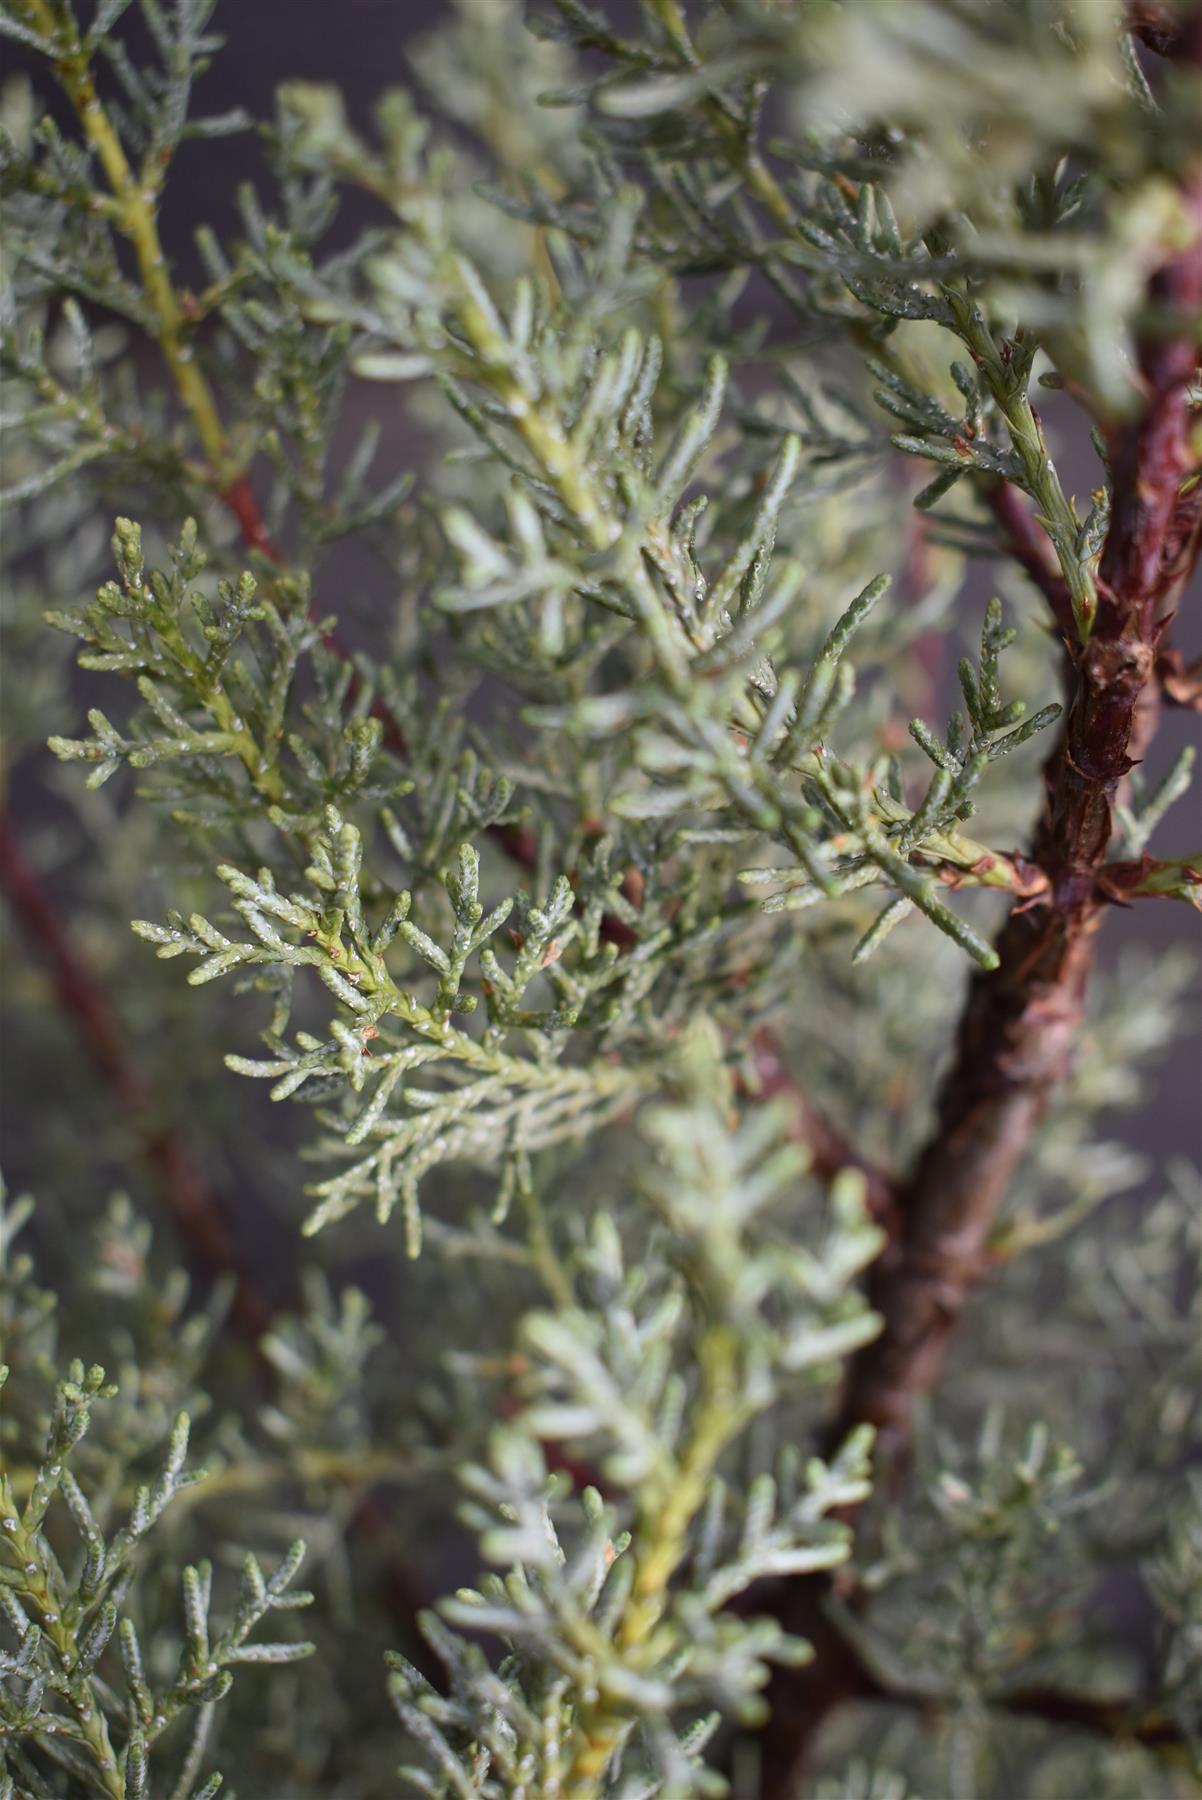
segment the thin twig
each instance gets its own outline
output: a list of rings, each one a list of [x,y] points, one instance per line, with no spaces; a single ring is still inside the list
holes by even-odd
[[[983,1697],[984,1706],[996,1720],[1025,1720],[1074,1729],[1116,1744],[1132,1744],[1161,1753],[1187,1752],[1188,1744],[1179,1724],[1163,1712],[1137,1698],[1108,1700],[1047,1686],[1032,1686]],[[849,1636],[840,1630],[836,1614],[825,1608],[815,1587],[815,1615],[807,1622],[806,1635],[817,1651],[806,1697],[807,1709],[823,1719],[843,1705],[857,1703],[897,1707],[920,1715],[932,1725],[953,1715],[961,1703],[954,1694],[938,1695],[895,1686],[865,1660]],[[775,1792],[768,1770],[761,1791]]]
[[[877,1165],[863,1156],[830,1119],[813,1104],[785,1065],[779,1044],[768,1030],[760,1029],[752,1040],[752,1055],[756,1076],[755,1098],[764,1100],[786,1097],[792,1111],[792,1135],[810,1151],[812,1171],[827,1180],[848,1168],[855,1168],[864,1176],[866,1205],[873,1218],[892,1235],[900,1228],[893,1180]]]
[[[1048,539],[1020,492],[1008,481],[1000,480],[991,487],[986,496],[988,504],[1003,528],[1010,553],[1046,597],[1060,631],[1071,641],[1076,635],[1071,596]]]
[[[48,965],[61,1009],[74,1023],[82,1043],[104,1085],[133,1124],[145,1158],[159,1182],[171,1218],[193,1257],[211,1275],[232,1273],[237,1277],[232,1316],[245,1335],[256,1341],[271,1320],[271,1307],[241,1261],[238,1248],[217,1200],[196,1169],[178,1132],[160,1113],[151,1084],[128,1059],[117,1020],[100,983],[74,945],[54,903],[20,846],[7,811],[0,813],[0,884],[22,929]]]

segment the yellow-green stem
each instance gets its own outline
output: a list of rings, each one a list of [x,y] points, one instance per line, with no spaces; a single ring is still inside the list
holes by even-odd
[[[737,122],[724,107],[720,99],[712,96],[703,101],[703,109],[750,188],[781,229],[791,235],[796,235],[796,215],[784,192],[753,145],[747,142]],[[699,66],[682,9],[677,0],[652,0],[652,9],[678,53],[691,69]]]
[[[15,1590],[36,1609],[41,1630],[52,1645],[68,1684],[64,1691],[83,1740],[95,1761],[98,1787],[112,1800],[124,1800],[125,1786],[109,1734],[107,1721],[88,1678],[75,1675],[77,1645],[74,1630],[64,1617],[62,1605],[50,1588],[39,1535],[25,1529],[18,1516],[16,1503],[6,1476],[0,1476],[0,1510],[5,1516],[4,1534],[20,1576]]]
[[[614,1642],[623,1659],[644,1668],[653,1667],[666,1650],[659,1630],[670,1596],[670,1583],[687,1555],[690,1528],[703,1505],[711,1477],[722,1454],[745,1422],[745,1409],[737,1394],[738,1344],[726,1327],[714,1327],[706,1333],[699,1348],[700,1388],[692,1428],[684,1454],[672,1469],[646,1486],[634,1539],[635,1577]],[[583,1713],[577,1724],[577,1745],[562,1788],[566,1800],[595,1800],[608,1769],[629,1728],[629,1714],[601,1699]]]
[[[271,804],[278,804],[286,798],[286,787],[280,775],[241,718],[232,702],[220,686],[206,681],[204,660],[192,649],[179,626],[165,625],[161,628],[163,637],[188,672],[197,689],[204,697],[204,704],[221,730],[228,735],[256,791]]]
[[[1048,535],[1069,593],[1081,643],[1088,641],[1097,607],[1096,584],[1077,547],[1080,523],[1047,450],[1041,426],[1024,388],[1016,385],[983,317],[967,295],[948,289],[947,298],[955,316],[958,331],[984,375],[992,395],[1004,419],[1012,446],[1023,468],[1023,484],[1036,503],[1039,521]]]
[[[175,1495],[172,1516],[177,1518],[185,1511],[223,1497],[242,1494],[294,1481],[317,1483],[330,1488],[349,1491],[381,1484],[400,1484],[412,1481],[415,1465],[412,1457],[403,1460],[388,1452],[366,1452],[361,1454],[320,1449],[301,1449],[293,1462],[233,1464],[218,1466]],[[18,1468],[11,1473],[10,1484],[12,1495],[18,1499],[31,1493],[36,1477],[33,1468]],[[120,1490],[114,1497],[115,1505],[130,1506],[136,1496],[134,1486]]]
[[[191,418],[206,459],[220,488],[226,486],[237,474],[210,387],[194,359],[183,311],[168,271],[157,224],[158,183],[149,173],[140,180],[130,165],[116,129],[98,97],[88,57],[76,38],[64,44],[55,64],[57,76],[78,117],[84,137],[97,156],[113,196],[112,219],[134,249],[145,298],[154,317],[156,337],[178,392]],[[56,18],[48,0],[23,0],[23,9],[30,24],[46,38],[61,43],[65,26]]]

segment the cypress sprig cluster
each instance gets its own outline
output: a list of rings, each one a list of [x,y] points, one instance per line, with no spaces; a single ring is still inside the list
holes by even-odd
[[[1202,896],[1200,859],[1172,836],[1194,753],[1156,764],[1157,719],[1198,687],[1174,635],[1202,540],[1197,314],[1202,308],[1201,13],[1108,0],[454,1],[364,122],[332,87],[282,78],[273,119],[205,113],[203,77],[222,48],[215,0],[0,0],[0,32],[24,60],[0,107],[6,250],[1,302],[11,713],[0,879],[22,938],[11,983],[41,1198],[1,1217],[0,1800],[208,1800],[222,1792],[554,1800],[1148,1794],[1182,1800],[1198,1753],[1195,1309],[1180,1271],[1197,1260],[1196,1192],[1183,1166],[1151,1171],[1108,1134],[1177,1028],[1178,963],[1092,971],[1108,909]],[[177,152],[248,133],[232,231],[198,225],[190,268],[167,254]]]

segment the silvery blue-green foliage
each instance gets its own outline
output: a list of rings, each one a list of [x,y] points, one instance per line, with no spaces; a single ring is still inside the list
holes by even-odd
[[[1004,476],[1044,520],[1069,599],[1060,628],[1088,633],[1108,496],[1101,459],[1079,505],[1049,455],[1033,384],[1083,386],[1120,416],[1149,251],[1177,229],[1176,164],[1193,122],[1184,80],[1152,97],[1110,0],[869,0],[640,5],[461,0],[360,130],[333,89],[286,83],[230,242],[202,228],[198,292],[171,282],[154,221],[177,147],[247,121],[198,116],[191,89],[218,48],[212,0],[143,1],[144,67],[121,1],[3,0],[0,26],[35,74],[4,94],[6,476],[22,681],[5,699],[18,746],[54,735],[53,816],[82,946],[97,950],[136,1037],[212,1163],[238,1138],[235,1202],[261,1263],[264,1195],[283,1193],[327,1257],[424,1256],[392,1281],[378,1327],[362,1294],[307,1273],[301,1308],[274,1317],[251,1360],[152,1258],[148,1229],[125,1200],[105,1213],[61,1331],[21,1257],[5,1269],[4,1458],[23,1548],[6,1575],[4,1756],[12,1793],[209,1796],[219,1766],[239,1790],[369,1797],[406,1789],[460,1796],[640,1796],[755,1790],[753,1727],[772,1668],[809,1653],[760,1603],[770,1583],[844,1565],[871,1476],[866,1438],[805,1456],[840,1365],[877,1327],[854,1284],[881,1244],[859,1172],[809,1177],[788,1110],[760,1103],[759,1031],[770,1025],[857,1152],[896,1162],[921,1138],[959,977],[990,961],[996,901],[1029,891],[1020,856],[1057,681],[1043,625],[1013,581],[979,614],[960,592],[968,559],[998,550],[987,501]],[[1177,1276],[1191,1231],[1186,1181],[1140,1222],[1113,1199],[1139,1172],[1097,1124],[1133,1098],[1132,1060],[1163,1043],[1176,973],[1122,978],[996,1233],[999,1285],[923,1435],[911,1494],[879,1496],[854,1549],[864,1611],[829,1611],[876,1685],[819,1757],[821,1800],[1182,1791],[1155,1729],[1189,1741],[1197,1685],[1197,1510],[1180,1470],[1197,1411]],[[95,1163],[136,1164],[90,1074],[55,1037],[44,986],[21,959],[24,1084],[72,1088],[45,1141],[50,1243],[97,1200]],[[220,1695],[225,1664],[259,1656],[248,1626],[281,1568],[298,1533],[310,1543],[312,1658]],[[89,1401],[77,1354],[118,1373],[71,1457],[77,1483],[26,1528],[54,1409],[51,1367],[69,1369],[61,1421]],[[1155,1608],[1150,1684],[1097,1607],[1114,1570]],[[1022,1699],[1056,1682],[1117,1707],[1114,1738],[1063,1733]],[[1115,854],[1138,857],[1189,775],[1185,759],[1157,789],[1130,785]],[[134,1560],[121,1533],[148,1482],[150,1512],[176,1483],[182,1411],[209,1475],[165,1503]],[[914,654],[935,639],[965,652],[956,707]],[[97,1544],[132,1582],[110,1643]],[[373,222],[327,247],[347,187],[367,191]],[[60,1668],[64,1619],[96,1655],[94,1678]],[[447,1534],[452,1493],[489,1574],[456,1590],[476,1553]],[[55,70],[85,139],[39,112]],[[397,417],[422,433],[418,478],[391,449]],[[262,1133],[264,1093],[311,1111]],[[1156,1691],[1151,1723],[1126,1697]]]
[[[244,1349],[229,1341],[229,1283],[199,1308],[183,1271],[165,1264],[149,1228],[124,1196],[116,1196],[90,1230],[81,1266],[56,1297],[38,1283],[35,1256],[23,1248],[45,1210],[20,1197],[4,1206],[0,1333],[10,1360],[0,1443],[12,1531],[4,1539],[4,1716],[0,1747],[15,1794],[210,1793],[224,1771],[222,1792],[307,1791],[325,1769],[365,1793],[396,1763],[396,1747],[373,1739],[372,1697],[385,1714],[381,1654],[397,1636],[349,1586],[348,1538],[370,1498],[427,1478],[439,1459],[428,1438],[410,1444],[396,1410],[396,1377],[363,1294],[349,1287],[335,1294],[315,1269],[308,1272],[302,1309],[278,1314],[261,1346],[262,1380],[248,1383]],[[96,1651],[88,1683],[69,1681],[60,1653],[70,1637]],[[109,1347],[111,1380],[71,1358],[98,1345]],[[306,1539],[305,1570],[316,1592],[294,1592],[298,1532]],[[356,1566],[369,1583],[383,1579],[376,1549]],[[86,1412],[87,1428],[64,1457],[60,1439],[77,1432]],[[288,1622],[278,1609],[304,1604],[304,1618]],[[145,1772],[137,1773],[139,1740],[145,1739]],[[116,1767],[104,1768],[106,1734]],[[40,1526],[32,1518],[51,1489]]]
[[[260,1631],[270,1612],[305,1607],[313,1597],[291,1585],[305,1555],[298,1539],[266,1571],[248,1550],[232,1593],[224,1576],[215,1602],[213,1564],[206,1558],[172,1568],[170,1517],[201,1495],[212,1472],[189,1465],[190,1413],[170,1410],[172,1400],[189,1397],[219,1322],[221,1307],[183,1321],[181,1277],[169,1285],[165,1310],[179,1334],[174,1346],[161,1348],[158,1362],[124,1371],[132,1406],[101,1366],[71,1359],[59,1380],[53,1376],[53,1296],[34,1285],[30,1259],[11,1245],[33,1208],[25,1199],[3,1208],[4,1264],[0,1285],[5,1342],[27,1365],[3,1369],[4,1380],[20,1382],[18,1410],[6,1410],[0,1496],[0,1596],[5,1622],[2,1753],[10,1789],[39,1796],[57,1790],[41,1778],[42,1756],[80,1791],[132,1797],[159,1792],[211,1796],[222,1786],[209,1747],[215,1711],[228,1694],[240,1665],[292,1663],[309,1655],[314,1647],[274,1620]],[[121,1290],[149,1246],[146,1233],[118,1201],[100,1235],[100,1287]],[[158,1609],[165,1576],[173,1589],[168,1631]],[[94,1417],[115,1406],[119,1417],[100,1425],[98,1445],[93,1440]],[[178,1644],[171,1662],[163,1655],[172,1635]]]
[[[1175,1794],[1174,1760],[1184,1772],[1197,1753],[1196,1644],[1179,1606],[1196,1554],[1196,1483],[1178,1453],[1197,1434],[1198,1180],[1196,1169],[1178,1164],[1153,1208],[1127,1198],[1100,1209],[1093,1231],[1071,1239],[1060,1263],[1010,1253],[1003,1225],[996,1244],[1008,1261],[987,1310],[969,1322],[963,1382],[923,1427],[916,1461],[914,1494],[903,1510],[876,1504],[857,1532],[857,1572],[874,1599],[866,1614],[835,1607],[876,1687],[872,1700],[832,1734],[832,1760],[871,1742],[884,1767],[905,1767],[921,1793],[955,1776],[1003,1793],[1023,1782],[1037,1795],[1069,1796],[1087,1779],[1117,1796],[1137,1785]],[[1125,1607],[1110,1582],[1136,1577],[1154,1599],[1156,1629],[1135,1648]],[[1150,1659],[1158,1703],[1145,1714],[1125,1710],[1135,1655]],[[943,1746],[923,1740],[907,1710],[936,1702],[945,1715]],[[1057,1696],[1083,1696],[1075,1744],[1060,1742]],[[1185,1745],[1156,1776],[1140,1743],[1161,1739]],[[1037,1421],[1020,1401],[1032,1357],[1040,1369],[1043,1388]],[[1053,1238],[1072,1225],[1053,1210],[1042,1223]],[[1126,1750],[1099,1741],[1109,1715]],[[1045,1621],[1039,1633],[1029,1631],[1033,1607]],[[1129,1381],[1133,1365],[1144,1373],[1138,1390]],[[1085,1077],[1106,1082],[1104,1065]],[[1033,1228],[1019,1213],[1013,1231]]]
[[[419,853],[426,870],[450,853],[453,866],[429,885],[444,944],[410,917],[415,892],[364,870],[362,834],[343,811],[367,808],[386,853],[409,862],[416,854],[403,803],[415,784],[387,767],[384,720],[371,716],[372,691],[321,646],[320,631],[290,592],[260,600],[252,576],[220,586],[213,601],[195,583],[204,566],[191,522],[171,554],[173,572],[145,571],[138,528],[120,520],[113,544],[121,581],[107,584],[81,618],[55,613],[51,621],[86,638],[85,667],[134,678],[146,709],[125,736],[94,708],[90,739],[51,741],[60,757],[95,763],[89,782],[105,781],[120,764],[179,766],[166,792],[178,820],[225,832],[247,861],[268,825],[309,890],[284,893],[268,864],[252,874],[226,862],[216,870],[248,935],[239,940],[199,913],[134,926],[166,956],[198,955],[194,984],[255,967],[276,999],[268,1041],[276,1060],[230,1059],[238,1072],[274,1078],[273,1098],[286,1098],[308,1082],[370,1095],[344,1117],[344,1153],[379,1139],[383,1143],[319,1186],[314,1228],[373,1192],[381,1218],[401,1199],[414,1252],[418,1243],[417,1180],[447,1156],[529,1152],[566,1135],[582,1135],[645,1086],[638,1069],[563,1064],[563,1046],[590,1026],[603,1053],[637,1028],[637,1009],[663,965],[738,926],[719,914],[658,933],[620,964],[599,936],[606,901],[618,903],[616,874],[603,864],[579,919],[573,890],[562,874],[542,905],[517,895],[486,909],[479,896],[479,851],[451,835],[466,826],[480,833],[510,817],[513,784],[473,769],[475,791],[461,786]],[[636,688],[579,703],[561,723],[587,737],[646,722],[634,748],[640,766],[690,779],[612,797],[615,812],[720,841],[745,855],[769,837],[803,860],[798,867],[747,871],[754,880],[798,873],[810,882],[767,903],[775,911],[880,879],[898,890],[884,917],[915,905],[988,966],[993,952],[939,897],[937,880],[907,858],[925,852],[970,878],[993,858],[957,831],[973,788],[992,757],[1029,735],[1021,701],[1001,710],[996,700],[997,614],[988,623],[980,678],[964,676],[974,734],[963,747],[957,722],[942,753],[925,726],[917,730],[940,761],[925,798],[908,810],[896,772],[875,808],[865,796],[865,774],[828,755],[821,740],[833,719],[844,646],[884,589],[880,579],[862,593],[829,635],[807,678],[771,668],[754,611],[702,653],[707,683],[685,685],[683,660],[665,616],[647,630],[662,651],[667,693]],[[342,1007],[326,1039],[284,1037],[295,970],[311,967]],[[302,657],[311,656],[322,700],[299,707],[302,730],[287,730]],[[431,994],[402,990],[385,957],[390,947],[408,949]],[[506,968],[491,943],[513,914],[518,957]],[[483,1000],[489,1026],[480,1040],[451,1022]],[[412,1068],[452,1075],[450,1090],[404,1082]],[[524,1005],[531,982],[543,979],[557,1005]],[[245,636],[269,682],[234,651]],[[760,688],[747,683],[747,655],[758,658]],[[732,751],[727,731],[733,717],[745,752]],[[796,795],[777,763],[804,780]],[[377,898],[374,922],[364,912],[364,893]],[[530,1054],[511,1053],[515,1030]],[[880,938],[879,922],[856,954]]]
[[[571,1263],[556,1268],[557,1308],[529,1312],[520,1327],[522,1413],[491,1439],[488,1463],[465,1468],[466,1517],[489,1561],[506,1572],[458,1593],[423,1623],[428,1642],[451,1671],[449,1697],[398,1658],[390,1687],[400,1716],[432,1758],[435,1772],[413,1776],[427,1791],[506,1796],[519,1791],[585,1793],[600,1779],[617,1795],[718,1791],[722,1784],[698,1760],[722,1713],[755,1719],[769,1661],[805,1659],[806,1646],[754,1612],[756,1582],[834,1567],[849,1555],[850,1530],[829,1516],[867,1495],[869,1433],[856,1434],[828,1463],[783,1447],[777,1463],[732,1492],[718,1468],[760,1417],[799,1384],[829,1381],[843,1356],[873,1335],[878,1322],[848,1285],[881,1243],[863,1208],[862,1179],[852,1172],[832,1192],[829,1220],[804,1248],[783,1237],[774,1217],[805,1166],[805,1155],[782,1139],[782,1113],[765,1105],[733,1131],[727,1116],[732,1099],[713,1032],[698,1030],[682,1049],[680,1102],[647,1108],[642,1123],[648,1154],[641,1185],[657,1242],[633,1260],[611,1218],[601,1213]],[[565,1502],[562,1480],[547,1473],[546,1446],[564,1440],[582,1449],[604,1482]],[[463,1630],[500,1636],[509,1654],[498,1676]],[[730,1605],[751,1589],[746,1608]]]

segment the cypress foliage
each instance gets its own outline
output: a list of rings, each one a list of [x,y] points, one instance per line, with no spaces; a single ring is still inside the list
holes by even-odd
[[[1047,1800],[1196,1793],[1201,1747],[1198,1174],[1111,1139],[1152,1058],[1179,1040],[1190,968],[1171,957],[1094,967],[1111,909],[1202,901],[1202,860],[1172,836],[1193,753],[1156,759],[1161,718],[1200,707],[1180,627],[1202,538],[1202,8],[1075,0],[456,0],[419,43],[365,122],[329,87],[282,80],[271,119],[205,115],[203,73],[222,47],[212,0],[0,0],[0,32],[23,60],[2,94],[7,764],[0,875],[11,918],[7,1159],[30,1187],[0,1212],[0,1797],[55,1800],[422,1793],[471,1800],[785,1800]],[[207,139],[248,134],[233,230],[197,229],[192,274],[163,250],[180,151],[200,185]]]

